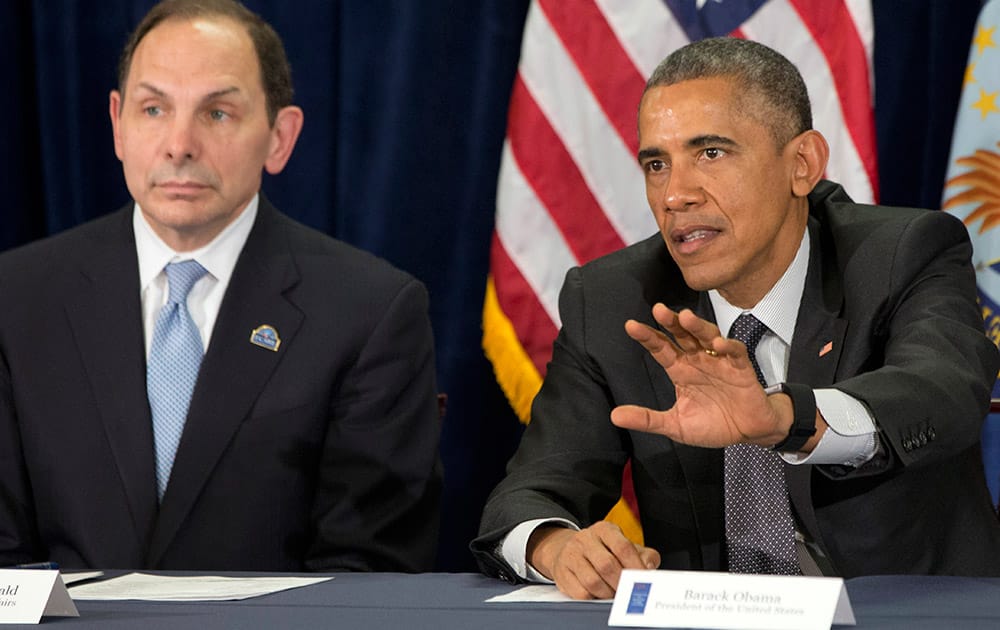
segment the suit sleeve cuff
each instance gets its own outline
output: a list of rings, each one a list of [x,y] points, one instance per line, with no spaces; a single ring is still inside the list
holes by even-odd
[[[781,453],[782,458],[788,463],[796,465],[803,464],[838,465],[858,468],[873,458],[878,453],[879,443],[875,422],[867,408],[864,404],[841,391],[834,389],[818,389],[814,391],[817,407],[829,427],[812,452],[807,454],[795,453]]]
[[[560,518],[544,518],[526,521],[516,526],[504,537],[499,546],[500,555],[513,569],[520,578],[533,582],[551,584],[555,583],[538,572],[526,561],[526,547],[531,534],[539,527],[543,525],[560,525],[578,531],[579,527],[570,521]]]

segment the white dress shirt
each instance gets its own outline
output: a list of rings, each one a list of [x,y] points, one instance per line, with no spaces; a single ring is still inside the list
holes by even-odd
[[[786,380],[792,340],[806,277],[811,243],[806,230],[796,255],[786,272],[764,297],[752,309],[746,310],[731,305],[715,290],[708,291],[721,335],[727,337],[732,324],[742,313],[751,313],[768,327],[757,347],[756,356],[767,384],[772,385]],[[826,431],[812,453],[780,453],[784,460],[792,464],[836,464],[857,467],[870,460],[875,454],[878,446],[874,420],[864,405],[852,397],[836,389],[815,389],[817,407],[832,431]]]
[[[154,233],[137,203],[133,212],[133,224],[138,260],[144,335],[146,356],[148,360],[155,323],[160,310],[169,297],[168,283],[164,268],[168,263],[194,259],[208,272],[194,284],[187,298],[188,309],[202,339],[203,349],[207,351],[220,306],[238,258],[252,228],[258,210],[259,196],[255,195],[234,221],[227,226],[210,243],[194,251],[179,253],[170,248]]]
[[[810,241],[806,229],[795,258],[779,280],[757,305],[746,311],[730,304],[715,290],[708,291],[720,332],[726,338],[731,326],[742,313],[751,313],[769,328],[757,346],[756,355],[766,382],[771,385],[785,380],[793,335],[808,268]],[[839,464],[857,467],[870,460],[879,451],[875,422],[867,408],[859,401],[841,391],[833,389],[815,389],[816,405],[829,427],[811,454],[781,453],[781,457],[790,464]],[[536,528],[545,524],[557,524],[578,530],[572,522],[559,518],[542,518],[524,522],[514,527],[500,543],[499,552],[521,578],[537,582],[552,583],[526,561],[526,549],[529,538]]]

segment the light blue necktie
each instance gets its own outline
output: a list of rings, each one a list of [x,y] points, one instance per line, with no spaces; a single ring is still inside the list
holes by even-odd
[[[203,354],[203,346],[199,332],[190,315],[186,301],[191,288],[207,271],[194,260],[167,264],[164,270],[168,278],[169,294],[167,303],[161,308],[155,325],[147,368],[147,392],[152,415],[158,495],[161,500],[170,476],[174,458],[184,425]]]

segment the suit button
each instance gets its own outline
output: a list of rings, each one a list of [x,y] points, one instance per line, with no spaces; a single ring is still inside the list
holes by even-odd
[[[903,440],[902,444],[905,451],[908,452],[912,450],[913,448],[911,440],[907,438]]]
[[[926,445],[928,441],[928,437],[926,432],[922,431],[919,434],[919,443],[918,445],[922,447]]]
[[[929,440],[932,441],[937,438],[936,437],[936,432],[934,428],[930,427],[927,431],[927,435]]]

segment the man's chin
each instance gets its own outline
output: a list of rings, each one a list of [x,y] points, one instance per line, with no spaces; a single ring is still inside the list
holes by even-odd
[[[217,214],[212,207],[212,200],[205,194],[198,195],[190,194],[157,194],[148,196],[144,199],[139,201],[139,205],[145,214],[165,222],[175,222],[180,223],[197,222],[198,218]]]
[[[156,203],[166,205],[188,206],[207,203],[210,197],[210,193],[209,189],[199,189],[195,190],[159,190],[154,197]]]
[[[680,269],[686,285],[690,288],[696,291],[705,291],[717,288],[722,280],[717,273],[705,268],[705,265],[678,265]]]

